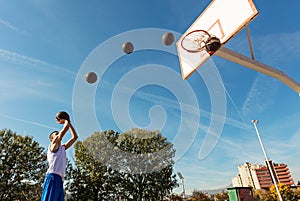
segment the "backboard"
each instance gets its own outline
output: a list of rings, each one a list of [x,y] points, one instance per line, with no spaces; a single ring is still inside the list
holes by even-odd
[[[183,49],[181,45],[181,42],[184,36],[195,30],[204,30],[210,34],[215,36],[219,38],[222,45],[223,45],[236,34],[246,25],[258,15],[258,12],[252,0],[213,0],[208,6],[183,35],[176,43],[180,64],[182,76],[183,79],[186,79],[198,68],[211,56],[207,51],[203,51],[194,53],[189,52]]]

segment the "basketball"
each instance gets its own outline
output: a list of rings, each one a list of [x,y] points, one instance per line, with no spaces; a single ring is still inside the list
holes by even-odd
[[[87,82],[91,84],[96,82],[97,81],[97,77],[96,73],[92,72],[88,72],[87,74],[86,72],[85,78]]]
[[[172,45],[175,40],[175,37],[173,33],[168,32],[164,34],[162,38],[162,42],[166,45],[168,46]]]
[[[123,42],[122,48],[123,52],[127,54],[131,54],[134,50],[134,45],[130,42],[125,42],[124,44]]]
[[[207,51],[211,52],[215,52],[221,47],[221,43],[219,39],[217,37],[213,36],[211,37],[209,37],[205,44]]]

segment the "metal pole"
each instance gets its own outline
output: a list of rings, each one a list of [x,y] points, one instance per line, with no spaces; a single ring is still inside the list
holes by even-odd
[[[266,160],[268,164],[268,168],[271,175],[272,180],[275,186],[278,196],[280,200],[280,201],[284,201],[283,200],[280,193],[277,183],[275,179],[275,177],[273,173],[273,170],[271,168],[271,163],[270,165],[269,160],[264,147],[262,140],[261,140],[259,132],[256,124],[260,121],[257,120],[253,120],[250,122],[252,122],[255,128],[256,132],[257,135],[262,149],[265,157],[265,161]]]
[[[179,172],[177,174],[181,180],[182,185],[183,189],[182,195],[183,199],[184,201],[185,199],[185,190],[184,183],[184,179],[183,175]]]
[[[185,178],[182,178],[183,192],[183,199],[185,200],[186,197],[185,194],[184,179]]]
[[[254,53],[251,40],[250,35],[250,33],[248,25],[244,26],[246,27],[247,36],[250,49],[252,59],[255,60],[254,55]]]

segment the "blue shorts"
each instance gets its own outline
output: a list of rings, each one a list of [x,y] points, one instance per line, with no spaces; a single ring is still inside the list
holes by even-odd
[[[64,201],[64,195],[63,182],[61,176],[58,176],[60,175],[49,173],[51,174],[47,174],[45,180],[44,179],[43,191],[41,201]]]

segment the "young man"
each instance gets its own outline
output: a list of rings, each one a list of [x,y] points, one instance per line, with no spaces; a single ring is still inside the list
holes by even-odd
[[[52,132],[49,137],[51,142],[48,148],[47,153],[47,159],[49,166],[44,183],[42,196],[41,201],[64,201],[64,195],[63,182],[62,178],[64,177],[66,169],[66,150],[72,146],[76,140],[77,140],[78,136],[75,130],[70,121],[69,115],[64,111],[57,113],[56,118],[57,123],[64,125],[60,132],[56,131]],[[60,144],[65,134],[70,128],[72,137],[64,144]]]

